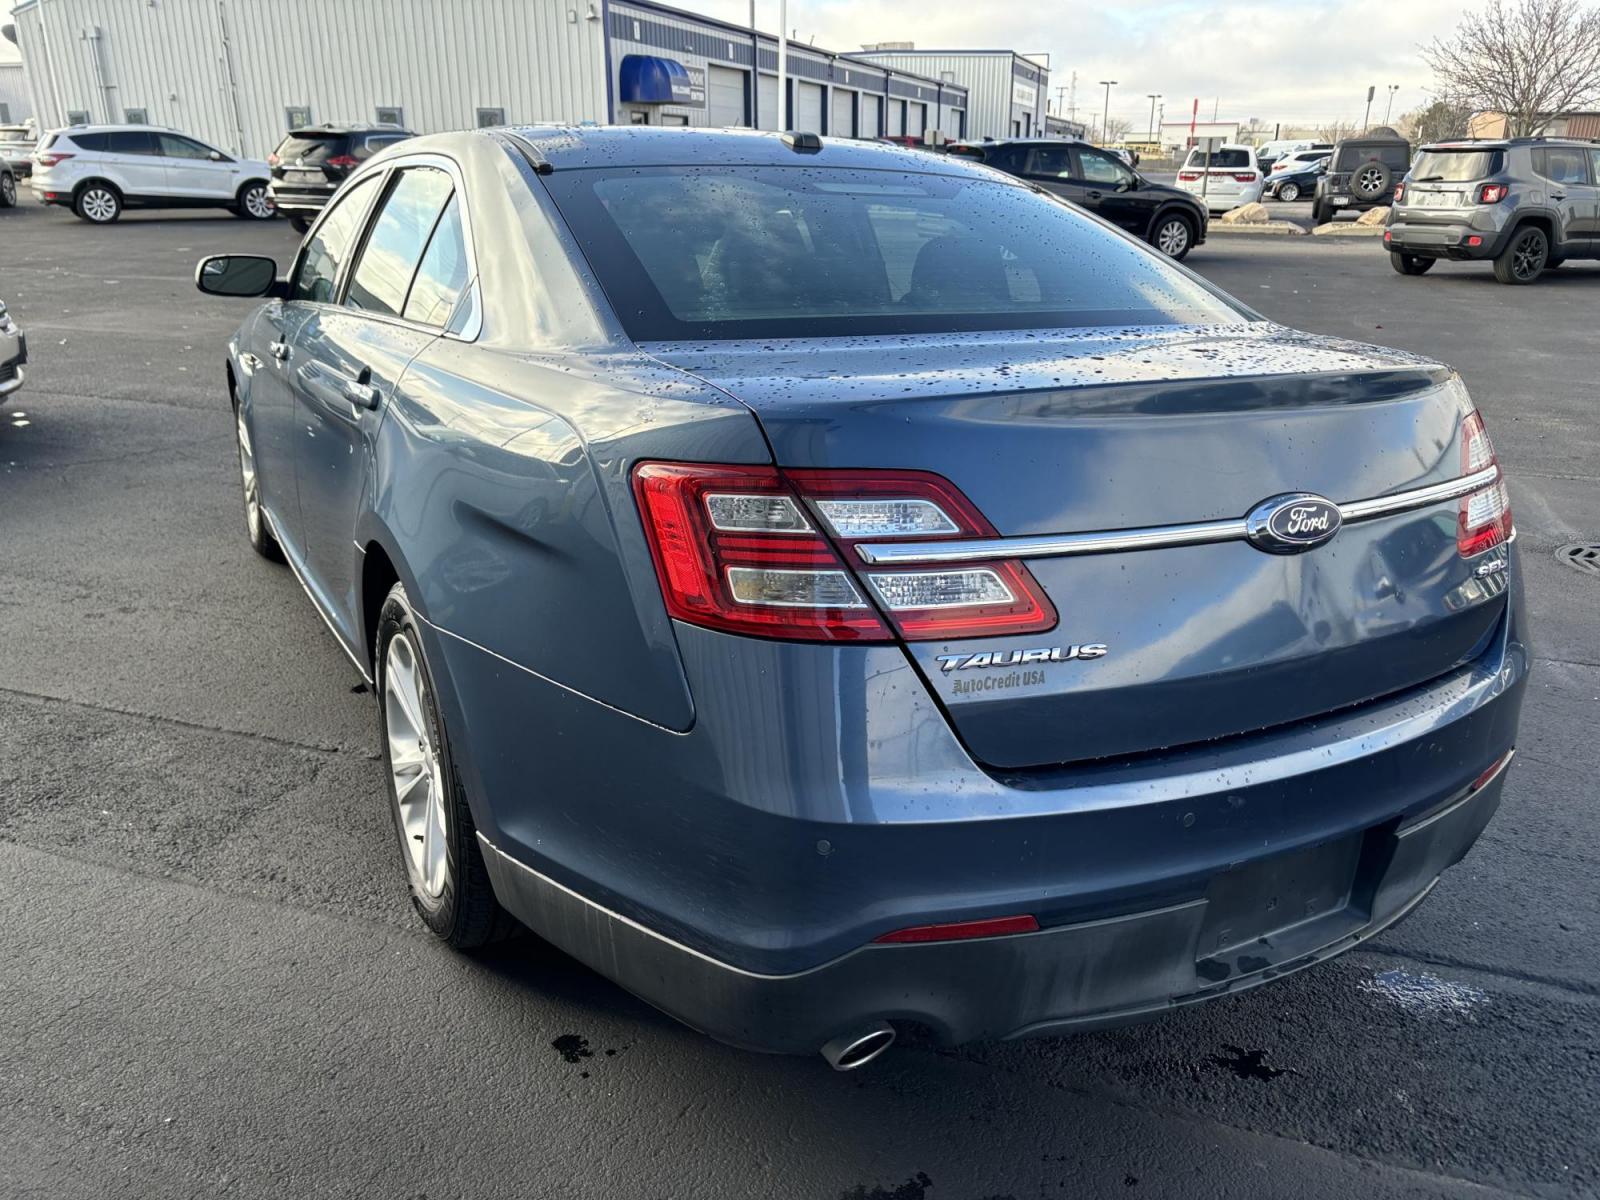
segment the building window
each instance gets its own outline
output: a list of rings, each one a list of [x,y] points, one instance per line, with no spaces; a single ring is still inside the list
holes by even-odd
[[[378,106],[375,111],[377,124],[401,126],[405,125],[403,108],[398,106]]]
[[[312,122],[312,109],[308,106],[290,106],[285,109],[287,125],[290,130],[309,126]]]
[[[955,82],[955,72],[952,70],[941,70],[939,76],[940,80],[944,82]]]
[[[149,124],[147,108],[139,107],[133,108],[125,108],[124,113],[125,124]]]
[[[10,124],[11,118],[9,104],[5,102],[0,102],[0,124]]]
[[[477,127],[483,128],[506,125],[505,111],[503,108],[477,108],[476,113]]]
[[[629,120],[631,125],[649,125],[649,110],[632,109],[629,112]]]
[[[90,123],[90,114],[85,110],[67,110],[67,124],[71,126],[86,125]]]
[[[683,113],[661,113],[660,123],[664,126],[676,126],[680,127],[689,125],[689,117]]]

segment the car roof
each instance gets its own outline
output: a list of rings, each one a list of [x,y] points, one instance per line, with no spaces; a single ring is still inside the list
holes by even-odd
[[[538,162],[556,170],[617,166],[741,165],[746,166],[808,166],[915,171],[919,173],[968,176],[993,182],[995,174],[975,163],[889,143],[852,139],[819,138],[820,150],[807,150],[794,144],[802,136],[760,131],[681,127],[527,125],[488,130],[515,138]]]
[[[322,135],[389,134],[408,136],[415,136],[411,131],[399,125],[375,123],[327,123],[296,127],[288,130],[285,136],[300,137]]]

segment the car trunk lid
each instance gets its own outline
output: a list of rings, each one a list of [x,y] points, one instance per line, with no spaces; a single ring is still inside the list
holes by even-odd
[[[656,356],[732,393],[756,412],[782,469],[921,469],[950,479],[1005,538],[1151,530],[1241,520],[1267,498],[1305,491],[1343,505],[1447,482],[1463,475],[1462,423],[1472,408],[1447,370],[1407,355],[1254,325],[795,341],[654,344]],[[1242,539],[1030,557],[1025,562],[1060,617],[1049,633],[909,642],[905,646],[976,759],[995,768],[1019,768],[1151,751],[1297,721],[1399,691],[1443,674],[1480,651],[1496,625],[1505,601],[1457,551],[1457,499],[1344,525],[1332,540],[1302,554],[1266,553]]]

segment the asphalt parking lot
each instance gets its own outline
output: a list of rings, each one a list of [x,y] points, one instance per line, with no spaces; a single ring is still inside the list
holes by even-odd
[[[1600,582],[1554,561],[1558,544],[1600,540],[1600,440],[1595,411],[1600,264],[1571,264],[1528,289],[1498,286],[1485,266],[1442,266],[1423,279],[1396,276],[1376,242],[1215,239],[1188,264],[1273,319],[1438,356],[1461,369],[1509,470],[1539,658],[1503,808],[1482,841],[1414,916],[1356,954],[1258,990],[1132,1028],[1067,1039],[941,1049],[911,1044],[848,1076],[818,1059],[755,1057],[706,1041],[531,938],[469,961],[434,943],[408,910],[380,777],[374,705],[290,574],[255,557],[246,543],[220,352],[249,303],[202,298],[191,284],[196,257],[229,249],[291,255],[287,224],[253,225],[224,214],[138,214],[98,229],[29,203],[0,215],[0,294],[30,337],[29,383],[0,410],[0,770],[0,1145],[0,1195],[23,1197],[270,1196],[791,1197],[821,1200],[988,1200],[1078,1196],[1562,1196],[1600,1192],[1600,826],[1593,767],[1600,716]]]

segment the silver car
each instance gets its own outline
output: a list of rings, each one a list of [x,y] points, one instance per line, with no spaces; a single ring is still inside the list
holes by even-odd
[[[26,338],[9,315],[5,303],[0,300],[0,403],[21,387],[23,380],[22,366],[27,360]]]

